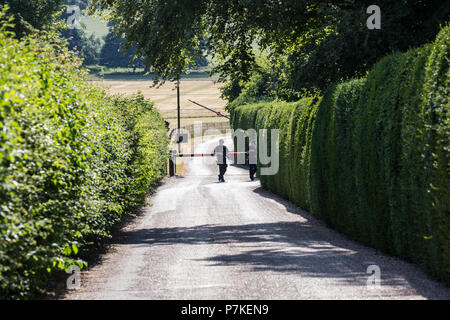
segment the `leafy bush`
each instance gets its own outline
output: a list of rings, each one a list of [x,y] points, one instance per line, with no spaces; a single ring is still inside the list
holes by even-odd
[[[450,126],[448,120],[450,77],[449,63],[450,25],[442,29],[434,43],[405,53],[394,53],[380,60],[365,78],[352,80],[331,86],[316,105],[314,98],[302,98],[298,103],[284,103],[278,102],[241,105],[238,97],[230,106],[233,127],[245,129],[280,128],[280,170],[275,176],[260,176],[262,185],[287,198],[322,219],[330,226],[354,239],[417,264],[437,279],[450,283],[450,240],[449,189]]]
[[[6,31],[7,24],[0,13],[0,39],[0,257],[0,298],[27,298],[44,291],[52,274],[74,264],[83,267],[86,263],[78,256],[108,236],[110,230],[124,215],[132,213],[144,200],[150,189],[165,173],[168,140],[163,120],[149,101],[139,94],[130,98],[108,97],[102,90],[85,82],[85,73],[79,70],[80,60],[66,49],[66,43],[50,33],[19,41]]]

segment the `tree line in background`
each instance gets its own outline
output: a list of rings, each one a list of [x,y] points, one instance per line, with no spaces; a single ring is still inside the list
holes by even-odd
[[[98,65],[110,68],[126,68],[131,67],[135,69],[144,67],[140,59],[132,59],[135,53],[135,49],[122,50],[121,46],[123,42],[122,38],[114,34],[113,29],[113,22],[108,22],[108,34],[102,39],[97,37],[93,34],[87,35],[86,25],[81,23],[81,29],[67,29],[62,31],[62,36],[68,40],[69,49],[79,51],[83,60],[83,65],[87,66]],[[81,10],[85,10],[89,4],[89,0],[65,0],[65,5],[78,5]],[[61,16],[62,21],[66,21],[68,15],[65,10]]]
[[[101,39],[91,34],[89,37],[87,34],[86,25],[81,24],[81,29],[63,30],[61,35],[69,40],[69,49],[80,51],[83,61],[83,65],[87,66],[98,65],[110,68],[141,68],[146,72],[150,71],[150,65],[144,65],[142,59],[135,57],[136,51],[135,45],[125,49],[125,39],[117,35],[114,31],[114,21],[109,21],[107,25],[108,29],[107,35]],[[207,66],[208,62],[206,54],[202,54],[194,61],[190,63],[189,67],[192,68]],[[85,10],[89,4],[89,0],[65,0],[65,5],[78,5],[81,10]],[[201,49],[204,53],[208,51],[207,42],[203,41],[201,44]],[[65,11],[61,17],[65,22],[68,16]]]
[[[225,0],[221,1],[203,0],[171,1],[169,6],[166,0],[141,1],[137,2],[114,0],[92,0],[88,9],[90,13],[105,9],[115,23],[114,30],[126,35],[125,46],[130,47],[134,46],[145,64],[151,64],[160,80],[175,80],[187,67],[191,57],[198,57],[200,41],[207,39],[215,64],[213,70],[229,83],[223,95],[230,100],[237,97],[250,78],[261,71],[256,59],[259,54],[269,60],[272,67],[269,75],[276,78],[276,95],[284,100],[296,100],[305,92],[323,92],[332,82],[362,76],[383,56],[397,50],[403,51],[432,41],[439,30],[440,25],[447,20],[450,10],[449,2],[438,0],[419,1],[415,0],[394,1],[382,0],[376,2],[381,9],[381,30],[369,30],[366,25],[368,7],[373,4],[371,0],[330,1],[326,0]],[[263,71],[261,78],[268,78]]]
[[[20,37],[33,27],[38,28],[50,25],[56,21],[65,4],[76,4],[92,13],[107,8],[110,31],[103,42],[87,35],[85,30],[63,31],[66,37],[73,37],[69,45],[82,52],[86,65],[98,63],[109,67],[130,66],[150,66],[160,80],[174,80],[189,67],[207,64],[204,53],[206,48],[214,62],[213,71],[229,82],[222,95],[231,101],[238,96],[252,77],[257,78],[258,90],[264,94],[269,86],[279,98],[294,101],[305,92],[322,92],[333,82],[364,75],[382,56],[397,50],[403,51],[431,41],[436,35],[441,24],[448,20],[450,9],[449,2],[438,0],[421,1],[415,0],[394,1],[381,0],[376,3],[381,9],[381,30],[369,30],[366,25],[368,7],[373,3],[369,0],[328,1],[324,0],[287,0],[281,1],[263,0],[225,0],[221,1],[203,0],[171,1],[170,5],[164,0],[141,1],[99,0],[31,0],[26,2],[15,0],[1,0],[0,3],[8,3],[18,22],[14,32]],[[259,54],[269,61],[270,69],[264,69],[257,63]],[[275,85],[271,84],[273,77],[277,79]],[[128,63],[135,54],[135,62]],[[118,51],[122,46],[124,54]]]
[[[20,38],[40,29],[53,26],[60,29],[62,37],[68,39],[68,45],[69,49],[79,52],[85,66],[99,65],[110,68],[143,68],[148,72],[151,65],[145,66],[140,58],[133,59],[136,52],[134,47],[126,49],[122,48],[125,42],[123,38],[115,34],[112,21],[108,22],[108,33],[103,39],[87,32],[85,24],[81,23],[81,28],[77,29],[70,29],[66,28],[65,23],[70,14],[67,13],[65,5],[75,5],[79,6],[80,10],[85,10],[89,4],[89,0],[31,0],[26,2],[18,0],[1,0],[0,5],[8,4],[15,19],[14,33]],[[192,68],[207,66],[208,62],[205,55],[201,55],[196,61],[189,66]],[[203,50],[207,51],[206,42],[203,42]]]

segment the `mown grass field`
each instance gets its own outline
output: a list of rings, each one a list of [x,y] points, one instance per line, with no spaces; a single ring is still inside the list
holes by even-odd
[[[180,87],[181,115],[181,126],[192,124],[196,121],[213,122],[218,122],[229,121],[226,118],[217,116],[213,113],[198,106],[188,101],[188,99],[195,101],[210,108],[226,114],[225,109],[226,101],[220,98],[220,91],[221,83],[216,83],[213,78],[199,77],[199,75],[194,74],[185,77],[181,80]],[[159,87],[152,87],[152,80],[143,80],[143,77],[138,75],[117,75],[114,77],[110,77],[111,80],[95,80],[95,82],[100,83],[107,88],[111,94],[119,94],[128,96],[140,90],[145,97],[151,99],[164,118],[170,123],[170,127],[173,128],[177,126],[177,91],[174,83],[168,82]]]

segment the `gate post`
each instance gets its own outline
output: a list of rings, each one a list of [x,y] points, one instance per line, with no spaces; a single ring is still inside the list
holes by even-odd
[[[169,174],[170,176],[174,176],[176,172],[176,160],[175,153],[176,155],[176,150],[170,150],[171,154],[169,160]]]

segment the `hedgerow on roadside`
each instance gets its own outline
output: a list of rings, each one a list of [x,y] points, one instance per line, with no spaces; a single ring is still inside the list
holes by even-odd
[[[66,49],[64,42],[50,31],[18,41],[5,28],[11,21],[6,19],[4,10],[0,15],[0,260],[0,299],[23,299],[44,292],[53,273],[67,269],[70,265],[85,266],[82,253],[97,245],[106,237],[113,226],[143,203],[150,190],[165,173],[168,153],[168,140],[164,122],[151,103],[140,94],[128,98],[107,96],[103,90],[86,82],[79,58]]]
[[[382,59],[369,72],[367,77],[335,84],[328,89],[322,98],[315,100],[305,97],[295,103],[267,102],[245,104],[244,98],[236,98],[230,106],[232,124],[235,129],[280,129],[280,170],[275,176],[259,176],[263,185],[308,210],[332,227],[354,239],[417,264],[434,277],[450,284],[450,125],[448,117],[450,88],[450,26],[445,26],[432,44],[403,53],[394,53]]]

